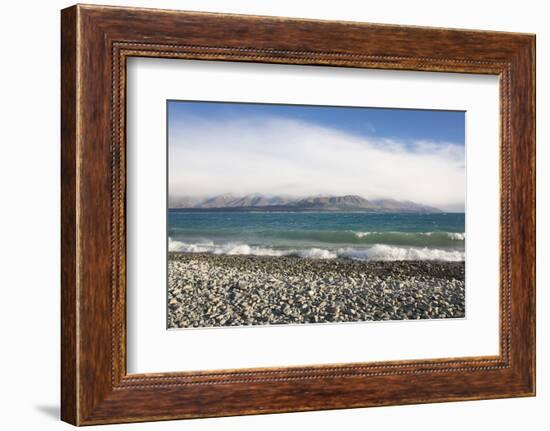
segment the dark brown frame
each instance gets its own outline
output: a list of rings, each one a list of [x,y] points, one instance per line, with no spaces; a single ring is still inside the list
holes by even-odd
[[[61,45],[62,49],[62,150],[62,236],[61,419],[76,425],[328,409],[525,396],[535,395],[535,35],[459,30],[172,11],[77,5],[62,11]],[[136,56],[408,70],[493,74],[500,76],[501,136],[501,174],[500,355],[493,357],[470,357],[429,360],[257,369],[127,375],[125,362],[125,67],[127,57]]]

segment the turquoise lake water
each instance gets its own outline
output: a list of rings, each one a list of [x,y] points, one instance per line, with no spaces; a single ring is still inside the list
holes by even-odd
[[[436,260],[457,261],[464,260],[465,240],[465,213],[436,213],[430,214],[408,213],[318,212],[280,212],[196,211],[169,209],[168,214],[169,251],[202,252],[218,254],[231,254],[279,256],[291,255],[324,259],[341,258],[365,260]]]

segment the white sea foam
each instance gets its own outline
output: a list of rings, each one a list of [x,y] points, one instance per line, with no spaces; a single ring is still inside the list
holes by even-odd
[[[464,241],[465,239],[465,233],[453,232],[426,232],[424,233],[419,233],[422,235],[433,236],[431,235],[441,234],[447,236],[449,239],[459,241]]]
[[[203,253],[234,255],[247,255],[270,256],[281,256],[287,253],[284,251],[263,247],[251,246],[247,244],[230,243],[218,245],[208,241],[199,243],[186,243],[169,238],[169,243],[168,247],[169,251],[176,252]]]
[[[353,232],[355,236],[359,238],[363,238],[364,237],[372,234],[376,234],[378,232],[373,232],[368,231],[364,232]]]
[[[317,259],[333,259],[338,257],[336,253],[329,250],[317,248],[313,248],[309,249],[301,250],[295,253],[301,257]]]
[[[281,250],[276,250],[269,248],[255,246],[251,246],[246,244],[234,244],[230,243],[219,247],[215,247],[211,252],[214,254],[239,255],[245,255],[268,256],[282,256],[286,253]]]
[[[435,231],[431,232],[405,232],[389,231],[385,232],[377,231],[350,231],[358,238],[363,238],[370,235],[385,235],[389,236],[393,235],[406,236],[416,236],[414,235],[423,236],[428,236],[430,237],[436,235],[445,236],[452,240],[461,241],[465,241],[465,233],[449,232],[439,232]]]
[[[376,244],[371,247],[363,249],[352,249],[354,248],[340,249],[337,256],[353,259],[362,260],[377,260],[388,261],[411,260],[429,260],[452,261],[461,261],[465,259],[465,255],[463,251],[454,250],[432,249],[434,248],[399,247],[380,244]]]
[[[179,252],[202,253],[209,252],[213,246],[213,242],[209,242],[193,244],[186,243],[168,238],[168,250],[174,252]]]
[[[465,239],[465,233],[455,233],[449,232],[448,234],[451,239],[460,241],[464,241]]]
[[[370,261],[430,260],[449,261],[462,261],[466,258],[464,251],[439,249],[424,247],[401,247],[382,244],[377,244],[364,248],[341,248],[337,250],[333,250],[318,248],[296,249],[275,249],[267,247],[253,246],[246,244],[230,243],[218,245],[211,242],[189,243],[169,239],[169,251],[176,252],[201,253],[208,253],[220,255],[244,255],[267,256],[296,256],[313,259],[331,259],[340,258]]]

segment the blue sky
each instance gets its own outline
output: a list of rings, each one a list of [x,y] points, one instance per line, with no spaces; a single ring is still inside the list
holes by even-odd
[[[168,101],[169,123],[173,125],[190,117],[217,119],[221,121],[229,121],[233,119],[271,117],[293,119],[336,129],[360,136],[401,140],[405,142],[412,140],[426,140],[464,145],[465,141],[465,112],[458,111],[396,109],[290,105],[201,102]]]
[[[312,195],[359,195],[367,199],[385,199],[409,200],[449,211],[463,211],[465,203],[465,112],[454,111],[415,110],[205,102],[168,101],[169,196],[174,197],[189,196],[204,197],[226,194],[243,195],[255,193],[301,197]]]

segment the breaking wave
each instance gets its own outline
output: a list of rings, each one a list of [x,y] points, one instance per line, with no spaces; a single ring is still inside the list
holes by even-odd
[[[347,247],[332,250],[321,248],[287,249],[279,249],[238,243],[216,244],[212,242],[186,243],[169,238],[169,251],[174,252],[201,253],[207,253],[221,255],[244,255],[267,256],[294,256],[315,259],[333,259],[338,258],[369,261],[391,261],[414,260],[461,261],[465,259],[464,251],[422,247],[401,247],[383,244],[375,244],[371,246],[360,248]]]
[[[169,251],[179,252],[198,253],[227,254],[225,255],[246,255],[269,256],[281,256],[285,255],[284,250],[278,250],[256,246],[251,246],[247,244],[237,244],[231,243],[219,245],[215,245],[213,242],[191,243],[186,243],[169,238],[169,243],[168,247]]]
[[[376,239],[383,240],[399,240],[412,241],[420,239],[426,241],[427,237],[432,238],[435,240],[442,240],[465,241],[465,233],[455,232],[433,231],[435,232],[393,232],[367,231],[363,232],[359,231],[348,231],[351,233],[357,238],[361,239],[366,238],[370,240]]]
[[[449,261],[461,261],[465,260],[465,254],[463,251],[453,250],[436,249],[425,247],[421,248],[415,247],[398,247],[381,244],[377,244],[371,247],[363,249],[356,249],[350,248],[339,251],[339,256],[345,258],[361,260],[395,261],[410,260],[426,260]]]

